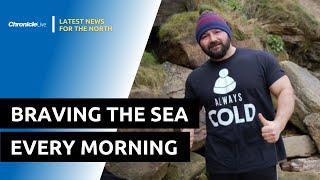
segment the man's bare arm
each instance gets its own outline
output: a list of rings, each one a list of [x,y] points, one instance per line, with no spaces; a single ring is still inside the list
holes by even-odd
[[[264,118],[262,114],[260,113],[258,114],[259,118],[263,125],[262,131],[262,135],[267,142],[272,143],[276,142],[279,138],[281,132],[285,127],[293,112],[294,108],[295,98],[294,91],[291,85],[289,78],[285,75],[272,84],[269,88],[271,92],[277,99],[277,110],[276,115],[274,121],[270,121]]]

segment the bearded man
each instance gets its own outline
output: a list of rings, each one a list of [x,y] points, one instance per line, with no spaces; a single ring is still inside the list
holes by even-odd
[[[284,160],[286,156],[283,141],[280,134],[284,129],[294,109],[294,91],[288,78],[282,70],[274,56],[266,52],[251,49],[234,47],[231,43],[232,33],[231,29],[225,20],[220,16],[212,12],[204,12],[198,19],[196,27],[196,39],[202,49],[210,58],[207,62],[192,72],[188,77],[186,83],[185,98],[197,99],[202,107],[206,109],[206,123],[207,129],[206,146],[206,168],[209,179],[220,180],[273,180],[277,179],[277,175],[276,166],[279,161]],[[271,98],[272,93],[277,99],[277,109],[274,109]],[[191,133],[190,146],[192,145],[194,133],[194,129],[182,129]]]

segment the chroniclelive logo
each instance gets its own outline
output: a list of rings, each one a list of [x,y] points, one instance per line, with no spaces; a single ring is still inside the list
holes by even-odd
[[[8,23],[8,27],[13,28],[44,28],[46,27],[46,23],[41,22],[37,22],[31,21],[33,22],[26,21],[28,22],[23,22],[9,21]]]

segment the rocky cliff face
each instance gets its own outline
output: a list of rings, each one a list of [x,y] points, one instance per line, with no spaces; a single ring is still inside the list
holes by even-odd
[[[232,43],[237,47],[246,47],[268,51],[275,55],[291,81],[296,93],[296,105],[294,113],[283,134],[288,160],[280,164],[278,169],[280,179],[320,179],[319,157],[320,149],[320,83],[319,79],[320,75],[320,2],[316,0],[256,0],[163,0],[158,13],[146,50],[131,91],[130,97],[141,98],[184,98],[184,84],[187,77],[190,72],[205,62],[207,58],[196,42],[194,37],[195,23],[201,9],[210,9],[224,16],[231,26],[233,31]],[[200,113],[200,128],[196,130],[196,136],[191,155],[191,162],[187,163],[108,163],[106,168],[117,175],[127,179],[206,179],[204,166],[203,149],[206,135],[205,122],[205,113],[203,109]]]
[[[289,54],[290,60],[298,64],[313,70],[320,68],[320,37],[319,12],[320,6],[318,1],[308,0],[293,1],[289,0],[280,1],[270,0],[263,0],[259,1],[249,0],[244,0],[243,4],[245,8],[245,12],[248,18],[256,18],[262,24],[262,28],[269,33],[279,35],[285,43],[285,48]]]

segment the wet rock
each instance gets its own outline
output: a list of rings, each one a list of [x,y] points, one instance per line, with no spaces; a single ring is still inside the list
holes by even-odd
[[[317,152],[317,150],[314,143],[308,135],[302,135],[300,136],[296,136],[284,137],[283,139],[286,151],[287,156],[288,158],[295,157],[308,157]]]
[[[116,162],[107,162],[105,166],[106,169],[113,174],[119,177],[124,178],[130,180],[148,180],[152,179],[156,180],[160,180],[166,175],[168,168],[169,163],[167,162]]]
[[[167,180],[174,180],[179,179],[188,180],[193,179],[197,176],[201,174],[205,167],[205,160],[202,156],[192,152],[190,154],[190,162],[178,162],[170,163],[169,167],[168,172],[164,179]]]
[[[320,113],[312,113],[305,118],[304,122],[306,125],[309,131],[309,133],[312,138],[315,142],[319,152],[320,152]]]
[[[180,66],[167,62],[166,62],[162,64],[166,73],[166,77],[163,88],[164,94],[171,98],[184,98],[185,88],[185,83],[188,76],[192,71],[193,70]]]

